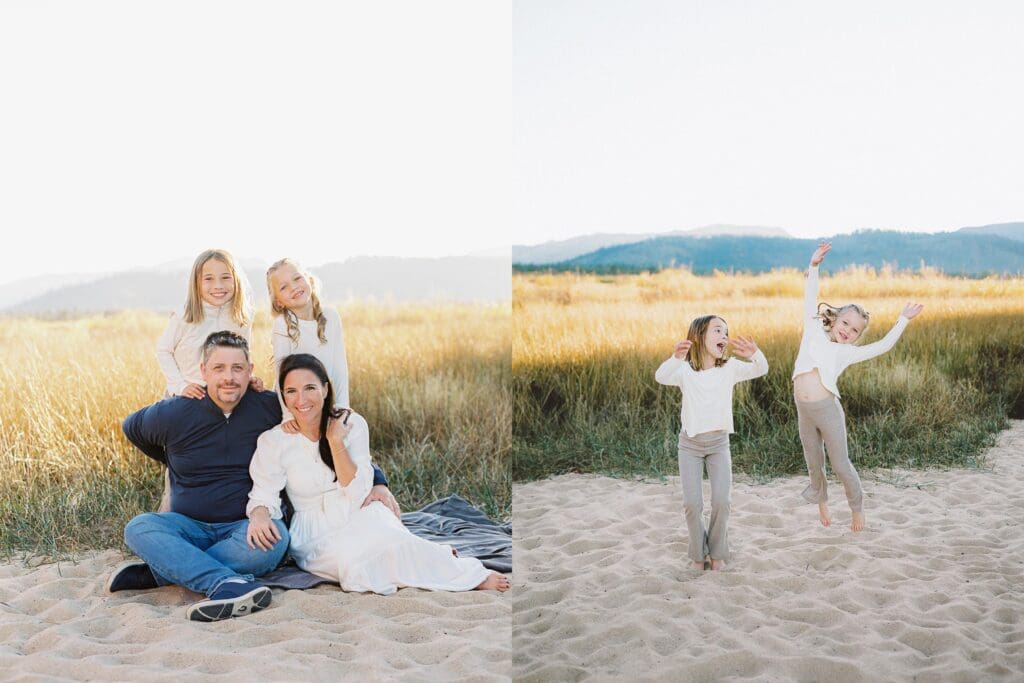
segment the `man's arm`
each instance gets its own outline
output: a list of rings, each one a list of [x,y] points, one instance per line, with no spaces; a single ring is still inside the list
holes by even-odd
[[[122,429],[126,437],[140,450],[146,455],[163,464],[167,464],[166,449],[166,431],[160,413],[161,402],[143,408],[127,417],[122,424]]]

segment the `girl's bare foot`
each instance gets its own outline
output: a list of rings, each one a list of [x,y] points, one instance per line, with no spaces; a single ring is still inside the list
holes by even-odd
[[[720,570],[724,569],[726,565],[724,560],[712,559],[711,562],[711,570]]]
[[[852,514],[852,518],[851,529],[855,532],[861,532],[865,527],[866,523],[863,511],[854,511]]]
[[[705,567],[705,563],[703,559],[699,561],[691,561],[691,568],[696,569],[703,570]]]
[[[820,519],[822,526],[826,527],[830,527],[831,523],[831,518],[829,509],[827,503],[819,503],[819,511]]]
[[[486,580],[477,586],[474,590],[495,590],[499,592],[504,592],[510,589],[510,581],[508,577],[497,572],[492,571]]]

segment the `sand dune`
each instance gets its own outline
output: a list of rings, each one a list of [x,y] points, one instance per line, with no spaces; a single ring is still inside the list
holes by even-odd
[[[733,485],[730,538],[734,558],[727,571],[715,572],[686,569],[686,535],[678,476],[665,482],[626,481],[591,475],[567,475],[514,487],[514,564],[517,584],[513,598],[513,674],[517,680],[828,681],[1024,681],[1024,421],[1001,435],[983,470],[889,472],[864,476],[868,530],[856,535],[849,530],[850,513],[838,482],[830,482],[834,523],[828,530],[818,524],[817,509],[799,499],[805,478],[793,477],[763,485],[741,480]]]
[[[185,621],[184,607],[200,597],[184,589],[171,587],[145,592],[108,594],[103,591],[108,572],[124,557],[113,550],[82,557],[77,563],[63,562],[33,568],[12,564],[0,565],[0,680],[144,680],[149,681],[224,680],[296,681],[379,680],[509,680],[511,592],[501,595],[493,592],[435,593],[406,588],[389,597],[343,593],[334,585],[306,591],[275,591],[271,607],[251,616],[210,624]]]

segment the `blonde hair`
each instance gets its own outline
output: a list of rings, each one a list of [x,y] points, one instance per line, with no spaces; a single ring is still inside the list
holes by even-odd
[[[297,315],[289,309],[279,303],[272,281],[272,276],[275,271],[286,265],[290,265],[307,278],[310,284],[310,295],[313,317],[317,322],[317,334],[321,344],[326,344],[326,317],[323,312],[319,296],[319,281],[315,278],[296,261],[289,258],[283,258],[271,265],[266,274],[266,280],[272,311],[275,316],[284,316],[288,331],[288,335],[292,342],[297,344],[299,340],[299,328]]]
[[[694,319],[691,323],[686,337],[692,344],[688,357],[689,364],[696,371],[703,370],[702,359],[708,352],[704,340],[713,319],[719,319],[728,327],[727,323],[720,315],[709,314]],[[715,358],[714,367],[722,367],[727,360],[724,354],[722,358]]]
[[[202,322],[205,318],[201,293],[202,270],[205,264],[211,260],[218,260],[226,266],[233,279],[234,287],[231,303],[231,313],[234,320],[240,327],[245,327],[252,321],[252,308],[248,289],[246,285],[247,281],[240,273],[235,261],[228,251],[218,249],[209,249],[199,254],[193,264],[190,277],[188,293],[184,313],[184,322],[193,324]]]
[[[865,321],[865,325],[858,338],[858,340],[862,338],[870,323],[870,314],[858,304],[847,304],[837,307],[827,303],[822,302],[818,304],[818,315],[814,317],[822,320],[823,326],[826,331],[831,331],[832,327],[839,316],[848,311],[852,310],[859,314]]]

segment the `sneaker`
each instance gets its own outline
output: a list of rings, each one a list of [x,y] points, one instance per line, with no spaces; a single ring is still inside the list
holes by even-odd
[[[154,576],[147,563],[140,560],[129,560],[118,565],[111,574],[106,585],[106,590],[111,593],[126,590],[146,590],[159,587]]]
[[[270,604],[272,594],[269,588],[257,582],[229,582],[221,585],[208,599],[196,603],[188,608],[186,615],[189,620],[208,622],[241,616],[261,610]]]

